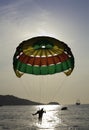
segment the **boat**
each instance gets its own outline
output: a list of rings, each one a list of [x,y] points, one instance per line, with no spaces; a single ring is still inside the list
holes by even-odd
[[[79,98],[76,102],[76,105],[80,105],[81,104]]]
[[[62,107],[61,110],[67,110],[69,108],[65,107]]]

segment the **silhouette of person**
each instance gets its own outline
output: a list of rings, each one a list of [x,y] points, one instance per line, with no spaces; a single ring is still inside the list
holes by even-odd
[[[33,116],[38,114],[38,119],[41,124],[42,121],[43,113],[45,113],[47,112],[43,110],[43,107],[42,109],[37,111],[36,113],[32,114]]]

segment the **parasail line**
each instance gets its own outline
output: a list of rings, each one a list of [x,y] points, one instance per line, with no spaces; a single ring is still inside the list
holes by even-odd
[[[54,100],[60,91],[63,87],[63,85],[65,82],[63,81],[68,81],[67,80],[66,75],[65,77],[59,86],[56,90],[53,97],[52,96],[52,101],[54,101]],[[66,80],[65,80],[65,79],[66,79]]]

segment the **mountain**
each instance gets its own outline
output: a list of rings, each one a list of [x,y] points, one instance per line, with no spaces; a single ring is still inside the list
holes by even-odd
[[[24,99],[16,97],[12,95],[0,95],[0,106],[5,105],[41,105],[41,103],[36,102]]]

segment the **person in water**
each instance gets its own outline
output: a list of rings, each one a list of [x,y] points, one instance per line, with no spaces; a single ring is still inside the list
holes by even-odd
[[[43,107],[42,109],[37,111],[36,113],[32,114],[33,115],[37,115],[38,113],[38,118],[39,122],[42,122],[43,113],[45,113],[47,112],[43,110]]]

